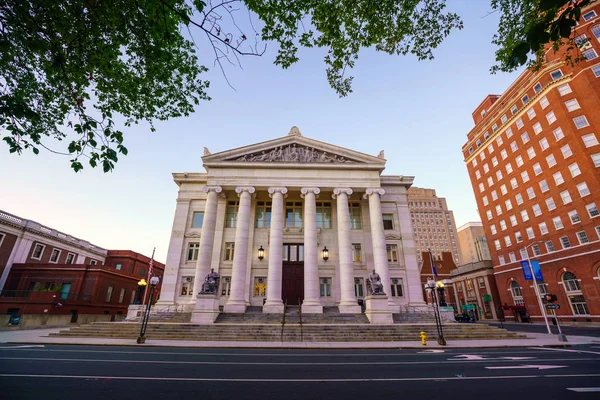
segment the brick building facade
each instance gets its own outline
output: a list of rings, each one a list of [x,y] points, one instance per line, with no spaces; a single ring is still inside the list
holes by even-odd
[[[524,281],[520,261],[530,259],[539,260],[544,278],[539,291],[557,294],[561,308],[558,316],[568,320],[600,320],[600,143],[600,33],[600,4],[585,8],[577,28],[577,40],[583,61],[573,66],[563,61],[565,55],[548,49],[544,66],[538,71],[526,71],[501,95],[489,95],[473,112],[475,126],[468,135],[468,141],[462,148],[490,249],[494,271],[502,305],[509,309],[521,307],[536,320],[542,317],[531,281]],[[506,315],[509,320],[518,316]]]

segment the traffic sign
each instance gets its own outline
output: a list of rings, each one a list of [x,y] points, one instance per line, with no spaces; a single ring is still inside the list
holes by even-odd
[[[560,309],[560,305],[558,304],[546,304],[546,308],[549,309]]]

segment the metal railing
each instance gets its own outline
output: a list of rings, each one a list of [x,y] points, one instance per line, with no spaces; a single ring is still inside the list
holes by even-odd
[[[301,298],[298,298],[299,312],[300,330],[300,337],[302,343],[303,341],[303,326],[302,315],[302,311]]]
[[[286,320],[286,315],[288,307],[287,299],[286,297],[284,304],[284,311],[282,319],[282,325],[281,332],[280,341],[283,342],[284,329]]]

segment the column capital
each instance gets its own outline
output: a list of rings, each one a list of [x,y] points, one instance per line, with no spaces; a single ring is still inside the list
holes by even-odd
[[[368,199],[371,195],[376,194],[380,194],[378,195],[382,196],[385,194],[385,190],[381,188],[367,188],[364,193],[363,196],[364,199]]]
[[[301,198],[305,198],[305,194],[306,196],[308,193],[312,193],[316,196],[314,197],[318,197],[319,193],[320,193],[320,189],[315,187],[307,187],[305,188],[301,188]]]
[[[272,198],[274,193],[279,192],[285,197],[287,197],[287,195],[288,189],[285,187],[271,187],[269,188],[268,189],[269,197]]]
[[[221,186],[208,186],[208,185],[203,187],[202,191],[206,193],[213,191],[217,193],[217,194],[222,192],[222,190],[223,190]]]
[[[253,187],[236,187],[235,190],[239,197],[243,192],[249,192],[247,193],[252,194],[255,192],[255,188]]]
[[[353,191],[351,188],[334,188],[333,191],[332,198],[334,198],[334,199],[339,195],[343,193],[347,194],[348,196],[352,195]]]

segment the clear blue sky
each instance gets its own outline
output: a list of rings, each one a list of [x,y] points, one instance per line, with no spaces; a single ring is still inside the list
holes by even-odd
[[[41,223],[109,249],[129,249],[150,255],[155,246],[157,260],[165,262],[178,189],[171,177],[171,172],[204,172],[201,161],[204,146],[216,152],[284,136],[294,124],[305,136],[374,155],[384,148],[387,161],[385,174],[415,175],[415,186],[437,189],[438,196],[445,197],[458,225],[479,219],[475,200],[461,152],[467,134],[473,126],[471,113],[488,93],[500,94],[516,79],[516,74],[489,75],[489,68],[493,64],[495,47],[490,43],[497,26],[497,13],[484,17],[490,9],[489,1],[449,0],[451,9],[464,17],[465,29],[454,32],[437,50],[433,61],[418,62],[413,56],[391,56],[368,50],[362,52],[354,70],[354,92],[348,97],[340,99],[326,82],[323,53],[315,49],[300,51],[300,62],[286,71],[272,65],[275,53],[272,46],[262,58],[243,59],[243,69],[228,68],[228,76],[236,91],[230,88],[215,67],[205,77],[211,81],[210,94],[213,100],[201,104],[192,116],[157,124],[154,134],[142,125],[127,129],[125,139],[130,155],[121,158],[114,172],[106,174],[88,167],[76,175],[69,167],[68,158],[48,154],[9,156],[7,145],[0,144],[0,209]],[[207,52],[203,62],[212,68],[212,55]]]

